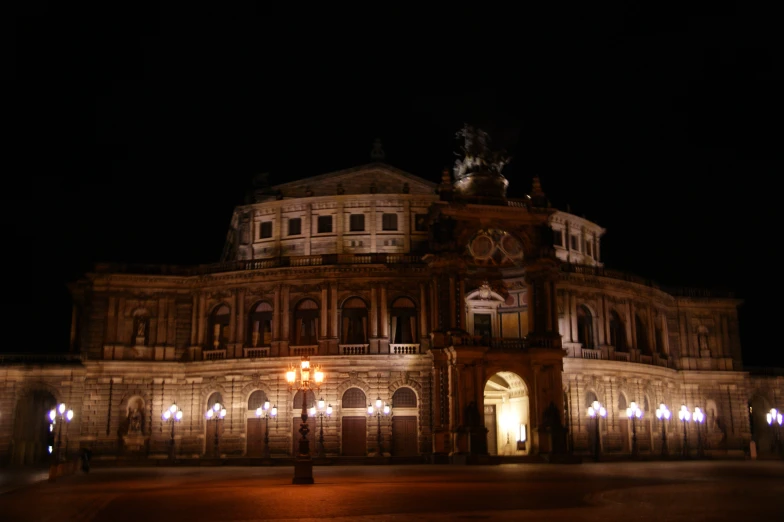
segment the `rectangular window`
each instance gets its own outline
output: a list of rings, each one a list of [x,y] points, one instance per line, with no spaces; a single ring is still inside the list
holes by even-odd
[[[332,216],[318,216],[317,225],[317,233],[332,233]]]
[[[563,231],[559,230],[553,230],[553,242],[554,246],[563,247]]]
[[[270,221],[265,221],[267,222],[262,222],[260,228],[260,238],[271,238],[272,236],[272,222]]]
[[[579,244],[579,240],[578,236],[572,234],[571,239],[571,250],[578,251],[580,251]]]
[[[427,231],[427,214],[415,214],[415,231],[419,232],[423,232]]]
[[[288,235],[301,235],[301,218],[295,218],[289,220],[288,231]]]
[[[592,243],[591,241],[587,241],[586,244],[586,254],[591,257],[593,256],[592,250]]]
[[[397,214],[382,214],[382,230],[389,231],[397,231]]]
[[[365,231],[364,214],[350,214],[350,231]]]
[[[489,340],[492,334],[491,325],[491,314],[474,314],[474,335],[479,336],[485,338]]]

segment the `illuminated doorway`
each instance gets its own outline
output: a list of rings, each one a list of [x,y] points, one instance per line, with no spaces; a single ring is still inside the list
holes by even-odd
[[[488,452],[492,455],[511,456],[528,454],[530,450],[530,423],[528,389],[525,383],[520,376],[512,372],[497,372],[487,380],[484,390],[484,406],[485,426],[488,430]]]

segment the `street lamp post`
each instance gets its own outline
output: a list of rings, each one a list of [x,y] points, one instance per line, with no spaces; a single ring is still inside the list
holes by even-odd
[[[383,440],[381,430],[381,419],[382,411],[385,416],[390,413],[390,407],[378,397],[375,401],[375,408],[373,404],[368,404],[368,415],[372,417],[375,413],[378,422],[377,427],[377,457],[383,457]]]
[[[163,412],[162,416],[163,422],[170,422],[171,426],[170,445],[170,452],[169,456],[172,461],[175,459],[175,423],[181,421],[183,417],[183,413],[174,402],[168,409]]]
[[[319,447],[319,456],[323,458],[325,456],[324,439],[323,421],[325,414],[329,419],[333,410],[331,403],[325,407],[325,402],[323,398],[320,398],[318,402],[318,414],[320,422]]]
[[[68,409],[64,403],[60,403],[57,408],[50,410],[48,417],[52,425],[57,426],[57,436],[55,452],[54,456],[55,462],[59,463],[62,458],[61,445],[62,447],[62,427],[64,423],[68,423],[73,419],[74,413],[72,409]]]
[[[636,402],[632,401],[629,406],[626,410],[627,417],[631,419],[632,423],[632,457],[637,458],[639,454],[639,450],[638,446],[636,430],[636,419],[643,417],[643,411],[639,407]]]
[[[264,442],[264,452],[263,456],[266,460],[270,457],[269,442],[269,427],[268,425],[270,416],[277,419],[277,407],[273,405],[270,411],[270,401],[265,401],[262,407],[258,407],[255,411],[257,417],[265,419],[265,430],[263,442]]]
[[[595,435],[594,438],[594,460],[599,461],[601,448],[600,435],[600,429],[599,425],[600,419],[606,417],[607,412],[604,406],[601,405],[598,401],[594,401],[588,409],[588,416],[594,420]]]
[[[696,424],[698,445],[698,458],[704,458],[704,450],[703,443],[701,435],[702,428],[702,424],[705,420],[705,416],[699,407],[695,407],[692,417]]]
[[[766,415],[767,422],[772,428],[775,434],[774,445],[774,451],[781,451],[781,447],[780,432],[784,419],[782,413],[775,408],[772,408]]]
[[[310,484],[314,483],[312,472],[313,462],[311,457],[307,435],[310,430],[307,423],[308,417],[307,402],[308,392],[315,386],[318,391],[324,379],[324,374],[319,364],[311,368],[308,356],[303,356],[299,366],[292,365],[286,373],[286,378],[289,385],[289,390],[296,389],[302,392],[302,401],[300,433],[299,450],[295,459],[293,484]],[[296,377],[299,372],[299,379]]]
[[[686,405],[682,405],[678,414],[683,426],[683,433],[682,454],[684,458],[689,458],[689,452],[687,436],[687,430],[686,425],[689,421],[691,416],[691,412]]]
[[[214,432],[214,452],[215,458],[220,458],[219,447],[219,421],[223,420],[227,412],[225,408],[223,408],[221,404],[216,402],[210,410],[209,408],[205,414],[207,421],[214,420],[215,424]]]
[[[660,421],[661,425],[662,432],[661,439],[661,448],[663,458],[668,456],[668,443],[666,429],[666,425],[665,421],[670,421],[671,413],[665,404],[662,402],[656,411],[656,418]]]

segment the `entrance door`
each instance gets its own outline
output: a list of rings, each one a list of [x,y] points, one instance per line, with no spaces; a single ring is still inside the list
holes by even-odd
[[[490,455],[498,455],[497,441],[496,406],[492,404],[484,406],[484,424],[488,431],[487,435],[488,453]]]
[[[619,420],[619,425],[624,453],[628,453],[631,451],[630,440],[630,435],[629,420],[625,418]]]
[[[394,416],[392,419],[392,430],[393,448],[392,455],[405,457],[417,455],[417,425],[415,416]]]
[[[364,417],[342,417],[342,454],[345,456],[367,456],[367,419]]]
[[[205,456],[209,457],[218,458],[220,455],[220,438],[224,432],[223,427],[225,421],[220,421],[208,420],[207,422],[205,442]],[[217,425],[219,440],[217,452],[215,446],[215,437],[216,423]]]
[[[265,424],[263,419],[253,418],[249,418],[247,421],[247,440],[247,457],[262,457],[264,453],[264,441],[263,443]]]
[[[308,428],[310,430],[307,435],[307,439],[309,442],[309,452],[311,456],[317,455],[317,444],[318,434],[316,430],[315,418],[308,416],[307,421]],[[292,438],[293,442],[292,455],[297,456],[299,453],[299,444],[302,438],[301,434],[299,431],[302,423],[301,416],[297,416],[293,418],[293,436]]]

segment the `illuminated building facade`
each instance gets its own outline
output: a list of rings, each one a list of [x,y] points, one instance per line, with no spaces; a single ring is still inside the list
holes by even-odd
[[[496,457],[536,458],[546,454],[589,454],[597,443],[587,410],[596,399],[605,407],[597,441],[604,454],[631,454],[634,437],[640,454],[660,454],[664,437],[671,453],[679,453],[684,439],[696,452],[697,426],[688,423],[684,436],[676,414],[662,426],[653,413],[662,402],[676,413],[682,404],[706,412],[699,434],[707,452],[718,456],[744,454],[752,437],[752,423],[762,425],[767,408],[784,405],[784,378],[752,376],[742,368],[736,298],[664,288],[644,279],[604,268],[601,258],[601,226],[550,207],[537,178],[528,197],[507,198],[502,156],[489,150],[482,131],[465,130],[464,158],[438,184],[388,166],[378,146],[371,164],[272,187],[261,176],[248,202],[234,210],[222,260],[212,266],[101,265],[71,286],[74,302],[70,356],[3,356],[0,443],[4,462],[31,463],[46,457],[47,410],[64,401],[75,413],[66,433],[68,451],[89,446],[95,458],[167,458],[172,432],[178,459],[283,457],[296,452],[302,400],[315,407],[322,397],[332,414],[311,416],[311,452],[329,457],[374,457],[380,452],[384,457],[437,462],[485,462]],[[305,395],[287,388],[285,371],[304,356],[323,367],[326,378],[321,390]],[[174,402],[183,418],[173,428],[162,416]],[[209,423],[204,415],[216,403],[222,403],[226,416]],[[625,412],[633,400],[644,413],[632,427]],[[268,402],[277,408],[275,418],[261,418],[256,411]],[[390,407],[389,414],[367,413],[377,398]],[[760,452],[772,435],[759,430]]]

